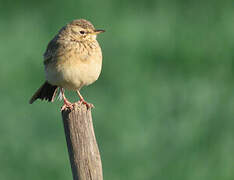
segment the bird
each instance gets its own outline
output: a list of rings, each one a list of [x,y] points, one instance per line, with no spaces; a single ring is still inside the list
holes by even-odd
[[[65,96],[65,90],[69,90],[76,91],[79,97],[79,103],[85,104],[88,108],[92,108],[93,105],[84,100],[83,96],[81,95],[80,90],[82,87],[87,86],[93,83],[98,79],[101,72],[102,66],[102,51],[100,46],[96,38],[98,34],[105,32],[105,30],[99,29],[95,29],[93,25],[90,21],[83,19],[76,19],[62,27],[59,31],[54,37],[48,44],[45,53],[43,54],[44,60],[45,82],[41,86],[34,94],[31,98],[29,102],[31,104],[38,99],[45,100],[49,102],[53,102],[57,94],[58,90],[60,90],[60,94],[64,102],[64,104],[61,109],[61,111],[67,109],[73,109],[75,103],[71,103]]]

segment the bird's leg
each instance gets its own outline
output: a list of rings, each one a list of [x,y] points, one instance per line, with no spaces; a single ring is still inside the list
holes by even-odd
[[[62,92],[62,96],[64,103],[64,104],[61,109],[61,111],[66,110],[64,109],[68,108],[72,110],[73,108],[73,104],[67,100],[67,98],[65,96],[63,88],[60,88],[61,94]]]
[[[93,104],[89,103],[86,101],[84,99],[80,93],[78,89],[77,91],[76,91],[80,99],[79,102],[80,102],[85,105],[86,105],[87,108],[90,109],[88,108],[92,108],[95,106]]]

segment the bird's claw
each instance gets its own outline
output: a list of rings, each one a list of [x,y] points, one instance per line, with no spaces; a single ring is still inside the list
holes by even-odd
[[[85,101],[86,100],[82,99],[78,101],[78,104],[82,104],[86,105],[87,109],[95,108],[94,107],[94,105]]]
[[[72,110],[74,108],[74,104],[70,103],[63,103],[65,104],[61,107],[61,111],[63,111],[67,109]]]

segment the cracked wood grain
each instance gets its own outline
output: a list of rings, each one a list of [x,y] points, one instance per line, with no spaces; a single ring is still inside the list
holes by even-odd
[[[103,180],[101,159],[98,147],[95,136],[92,119],[91,109],[87,109],[85,105],[80,104],[76,104],[73,110],[63,110],[62,113],[63,122],[70,161],[73,176],[73,180]]]

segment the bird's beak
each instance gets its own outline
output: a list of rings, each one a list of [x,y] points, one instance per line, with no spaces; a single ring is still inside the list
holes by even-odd
[[[99,34],[105,32],[105,30],[93,30],[95,31],[91,34]]]

